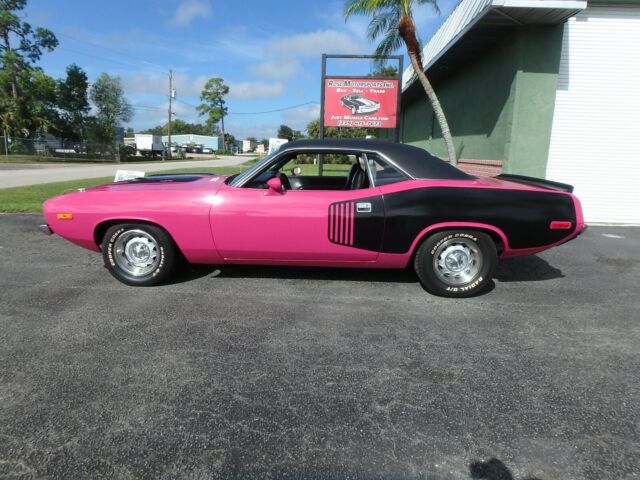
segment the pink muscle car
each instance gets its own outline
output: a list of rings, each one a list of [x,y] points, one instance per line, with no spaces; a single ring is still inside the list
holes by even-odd
[[[112,276],[129,285],[154,285],[168,278],[180,258],[200,264],[259,264],[380,268],[404,268],[412,264],[425,290],[442,296],[465,297],[481,291],[491,279],[498,258],[539,252],[574,238],[586,228],[580,204],[569,185],[528,177],[504,174],[494,178],[478,178],[465,173],[422,150],[411,146],[372,140],[331,140],[292,141],[238,175],[227,176],[204,174],[160,175],[105,185],[49,199],[43,204],[46,223],[42,229],[59,235],[76,244],[101,253]],[[347,176],[301,175],[293,165],[312,162],[321,154],[328,161],[352,163]]]

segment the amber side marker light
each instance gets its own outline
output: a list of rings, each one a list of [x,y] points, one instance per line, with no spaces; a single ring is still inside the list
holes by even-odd
[[[552,221],[550,225],[550,229],[553,230],[566,230],[571,229],[572,225],[572,222],[566,221]]]
[[[57,219],[64,220],[69,220],[73,219],[73,214],[71,213],[59,213],[56,215]]]

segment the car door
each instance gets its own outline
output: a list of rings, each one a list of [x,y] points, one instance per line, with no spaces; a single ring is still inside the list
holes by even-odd
[[[377,259],[381,244],[384,225],[384,208],[382,196],[377,187],[369,187],[356,190],[288,190],[277,192],[271,189],[236,187],[225,185],[219,189],[211,213],[211,225],[216,248],[226,261],[267,261],[307,264],[339,264],[353,262],[373,262]]]

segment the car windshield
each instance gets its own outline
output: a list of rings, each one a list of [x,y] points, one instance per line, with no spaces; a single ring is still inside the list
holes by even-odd
[[[274,150],[274,151],[270,153],[245,170],[236,176],[232,178],[228,185],[232,186],[236,186],[240,184],[247,178],[251,177],[255,172],[259,170],[273,158],[276,154],[278,150]]]

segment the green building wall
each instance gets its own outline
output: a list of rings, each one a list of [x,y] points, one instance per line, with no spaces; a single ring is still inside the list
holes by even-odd
[[[561,49],[563,26],[523,26],[478,58],[461,68],[437,85],[436,89],[451,128],[458,159],[502,160],[504,172],[545,177],[549,146]],[[424,93],[420,91],[411,101],[403,100],[400,117],[401,141],[424,148],[436,155],[446,158],[446,150],[438,124]]]

